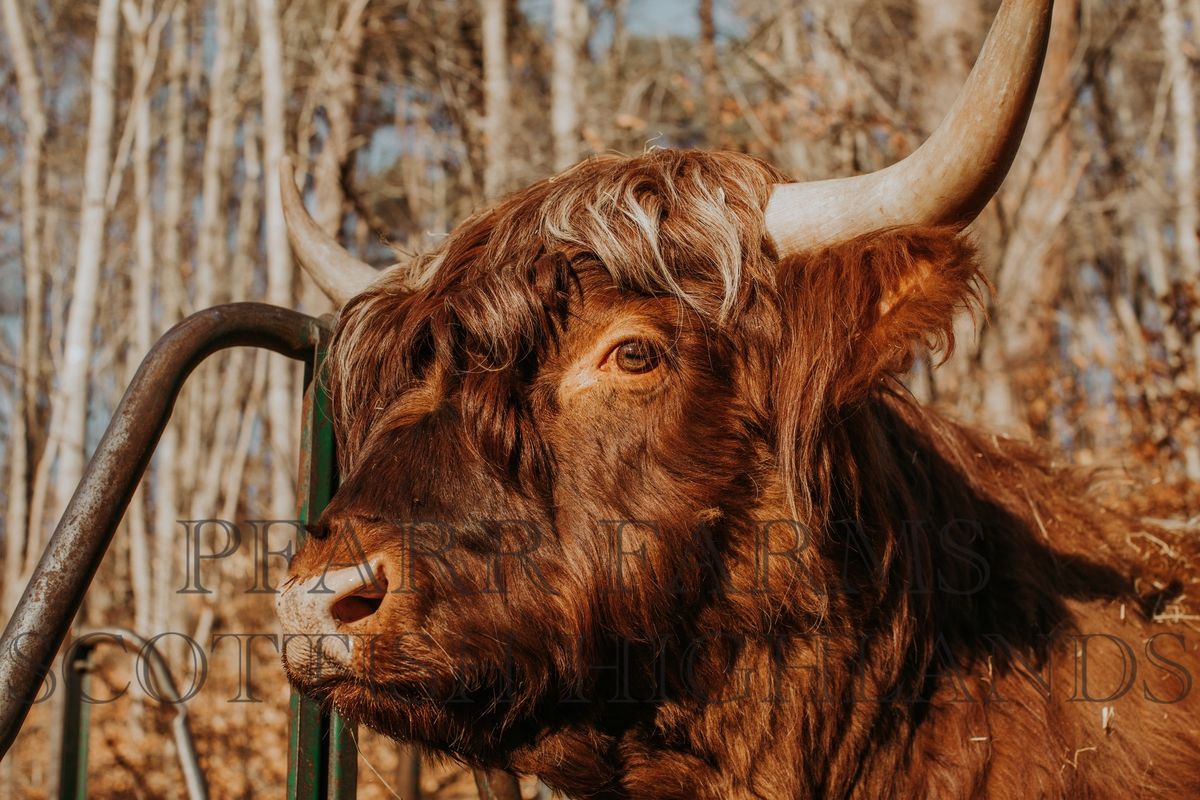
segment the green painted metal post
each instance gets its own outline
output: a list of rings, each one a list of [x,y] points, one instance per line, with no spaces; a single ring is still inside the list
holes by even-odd
[[[356,796],[357,758],[353,727],[337,715],[324,712],[317,703],[293,691],[291,701],[291,726],[289,738],[289,766],[287,792],[288,800],[349,800]],[[333,434],[327,395],[320,377],[325,354],[323,341],[318,347],[312,366],[306,369],[304,406],[305,410],[301,444],[300,521],[306,524],[316,520],[333,495],[337,482]]]
[[[293,690],[290,706],[289,765],[287,788],[287,800],[353,800],[356,795],[357,773],[357,750],[353,726],[337,715],[324,712],[318,704]],[[300,472],[300,521],[305,524],[315,521],[330,501],[337,486],[334,440],[328,398],[321,376],[325,357],[325,342],[324,338],[306,370]],[[481,799],[490,800],[520,800],[520,788],[517,776],[499,771],[476,770],[475,776]],[[419,764],[412,778],[419,791]]]
[[[333,800],[351,800],[356,796],[357,778],[357,749],[354,726],[335,713],[330,715],[328,729],[329,744],[328,751],[328,799]]]
[[[323,781],[324,767],[327,753],[323,728],[324,716],[318,704],[293,691],[290,704],[289,762],[287,793],[288,800],[323,800],[325,794]]]
[[[84,642],[70,646],[64,654],[64,704],[62,725],[63,735],[59,766],[60,770],[58,792],[59,800],[87,800],[87,766],[89,749],[91,702],[86,701],[90,673],[92,650],[91,643]]]

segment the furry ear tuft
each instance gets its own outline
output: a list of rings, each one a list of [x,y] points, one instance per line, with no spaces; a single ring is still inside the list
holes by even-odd
[[[980,294],[982,279],[974,247],[961,236],[949,236],[946,232],[914,230],[895,232],[862,252],[861,267],[878,279],[880,299],[875,305],[864,309],[864,322],[854,347],[852,372],[865,387],[886,374],[897,374],[909,370],[920,346],[941,355],[940,364],[954,351],[953,321],[957,311],[983,306]]]
[[[862,238],[816,253],[791,259],[781,265],[781,292],[785,314],[797,345],[807,342],[823,362],[819,370],[824,398],[836,406],[860,401],[879,382],[909,369],[917,352],[924,347],[947,358],[954,348],[953,321],[958,310],[982,306],[980,292],[985,280],[980,272],[974,246],[953,228],[904,228]]]

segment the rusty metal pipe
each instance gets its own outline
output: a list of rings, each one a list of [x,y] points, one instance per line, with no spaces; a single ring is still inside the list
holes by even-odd
[[[211,308],[192,315],[165,333],[141,364],[114,415],[0,639],[0,757],[7,752],[15,738],[94,575],[166,425],[182,385],[197,364],[219,350],[239,346],[261,347],[297,360],[311,360],[320,337],[321,321],[298,312],[259,303],[236,303]]]
[[[191,800],[208,800],[209,792],[206,778],[201,768],[190,726],[187,704],[182,698],[173,678],[170,667],[160,651],[145,637],[127,628],[117,626],[80,629],[79,635],[71,645],[76,648],[83,646],[93,649],[102,644],[120,644],[123,651],[125,641],[133,642],[138,647],[138,656],[145,659],[154,684],[159,704],[169,709],[172,716],[171,726],[187,796]]]

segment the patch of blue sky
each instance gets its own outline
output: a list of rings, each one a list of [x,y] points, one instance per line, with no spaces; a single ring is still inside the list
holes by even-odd
[[[698,3],[694,0],[632,0],[625,5],[625,28],[630,35],[654,37],[659,36],[678,36],[684,38],[697,38],[699,34]],[[714,24],[718,39],[743,36],[746,31],[746,20],[736,13],[732,0],[714,0]],[[593,49],[606,47],[612,35],[611,19],[601,11],[601,4],[593,0],[587,4],[594,23],[590,42]],[[529,19],[538,24],[550,25],[552,0],[520,0],[519,6]]]

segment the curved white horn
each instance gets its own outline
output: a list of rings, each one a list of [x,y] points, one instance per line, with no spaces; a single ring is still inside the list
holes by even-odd
[[[285,156],[280,161],[281,200],[290,242],[296,258],[322,291],[339,307],[364,290],[379,276],[379,272],[368,264],[353,257],[330,236],[316,224],[305,208],[296,186],[293,167],[290,158]]]
[[[980,213],[1005,177],[1017,151],[1032,106],[1048,42],[1053,0],[1003,0],[974,68],[948,115],[922,146],[904,160],[876,172],[849,178],[776,185],[766,209],[766,227],[780,254],[814,249],[897,226],[927,224],[967,224]]]

